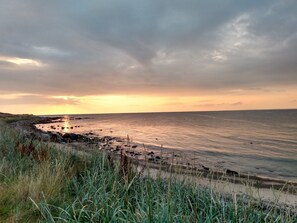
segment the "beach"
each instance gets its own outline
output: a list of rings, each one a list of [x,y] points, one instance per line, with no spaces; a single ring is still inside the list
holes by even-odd
[[[281,203],[286,203],[292,205],[297,205],[297,183],[295,177],[287,179],[274,177],[263,176],[251,173],[237,172],[235,166],[227,168],[218,168],[216,164],[206,166],[205,161],[197,164],[197,159],[189,153],[185,156],[184,151],[168,149],[162,147],[152,146],[134,142],[128,137],[124,138],[108,135],[103,135],[99,136],[89,130],[85,134],[81,133],[73,133],[82,127],[77,124],[85,120],[92,121],[92,118],[78,115],[70,118],[78,125],[71,126],[68,115],[65,123],[65,116],[44,117],[40,117],[36,120],[15,122],[14,126],[27,134],[46,142],[58,144],[62,151],[64,146],[88,154],[98,151],[110,154],[117,160],[123,154],[131,159],[131,162],[138,165],[149,167],[152,172],[162,170],[165,176],[169,173],[173,173],[191,180],[196,180],[200,184],[205,186],[209,184],[210,179],[214,182],[218,191],[224,193],[231,193],[246,194],[249,190],[257,198],[273,201],[276,198],[275,191],[279,191],[278,198]],[[64,131],[57,131],[59,128]],[[104,125],[100,127],[104,130]],[[201,156],[199,160],[204,160]]]
[[[63,133],[41,130],[35,126],[50,125],[53,130],[55,125],[61,125],[61,116],[41,117],[29,115],[18,116],[1,113],[0,127],[1,162],[0,168],[3,174],[0,178],[0,204],[0,220],[11,221],[17,218],[27,222],[35,222],[41,219],[49,221],[61,219],[68,221],[75,219],[80,222],[87,218],[90,222],[99,221],[105,218],[110,220],[115,219],[133,218],[137,222],[142,222],[149,217],[146,213],[151,213],[151,219],[157,220],[164,213],[164,221],[172,221],[172,218],[189,221],[204,221],[213,215],[211,206],[219,219],[223,213],[225,219],[234,219],[234,216],[242,217],[248,222],[256,222],[261,221],[265,218],[269,222],[278,221],[294,222],[297,216],[297,186],[295,182],[272,178],[265,178],[254,175],[239,173],[231,169],[216,171],[204,166],[177,163],[175,153],[143,149],[137,150],[138,145],[131,141],[129,137],[123,138],[107,135],[96,136],[93,134]],[[75,208],[74,212],[80,212],[80,216],[68,211],[70,207]],[[152,209],[148,212],[144,211],[140,215],[139,210],[147,210],[148,206]],[[185,213],[181,215],[173,214],[176,212]],[[168,212],[169,206],[174,212]],[[190,205],[183,205],[186,201]],[[22,212],[16,211],[16,207]]]
[[[110,149],[119,151],[123,148],[139,159],[144,159],[143,154],[154,153],[154,157],[147,157],[153,159],[161,156],[174,163],[184,166],[189,166],[214,172],[225,172],[229,169],[244,175],[254,175],[265,178],[272,178],[289,181],[297,181],[297,156],[296,152],[297,144],[297,127],[297,110],[264,110],[265,111],[205,112],[163,113],[83,115],[75,115],[63,116],[58,122],[36,125],[40,130],[54,132],[61,135],[70,133],[79,134],[91,139],[108,137]],[[100,144],[97,149],[103,148],[104,144]]]

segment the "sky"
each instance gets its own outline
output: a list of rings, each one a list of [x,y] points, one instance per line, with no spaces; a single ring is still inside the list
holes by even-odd
[[[232,110],[259,109],[276,109],[297,108],[297,0],[210,0],[206,1],[198,0],[84,0],[0,0],[0,111],[12,113],[51,114],[106,113],[176,111]]]

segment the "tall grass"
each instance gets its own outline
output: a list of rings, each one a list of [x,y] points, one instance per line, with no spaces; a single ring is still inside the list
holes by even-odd
[[[111,154],[102,152],[98,153],[94,152],[91,156],[86,157],[59,151],[54,148],[40,142],[24,138],[20,134],[9,128],[4,124],[0,124],[0,135],[0,222],[297,222],[297,216],[289,210],[281,210],[275,206],[263,206],[260,201],[228,195],[223,195],[212,191],[210,187],[203,187],[176,178],[173,173],[168,179],[160,177],[154,179],[137,171],[130,163],[128,157],[123,154],[120,161],[111,159]]]
[[[36,204],[44,217],[50,222],[60,221],[63,222],[292,222],[296,222],[297,218],[288,212],[282,212],[277,208],[272,206],[268,208],[264,208],[259,201],[240,199],[236,197],[223,196],[207,188],[198,187],[194,184],[190,185],[175,179],[174,176],[171,180],[158,179],[154,179],[147,177],[142,177],[136,174],[129,178],[125,178],[120,174],[119,167],[113,168],[109,167],[103,156],[98,155],[91,160],[87,169],[81,173],[80,177],[72,179],[68,189],[69,193],[73,193],[74,198],[72,202],[68,201],[58,205],[53,205],[46,201]]]
[[[76,162],[72,162],[73,159],[71,154],[64,153],[60,152],[49,146],[38,141],[34,141],[24,138],[21,134],[10,128],[3,122],[0,125],[0,222],[35,222],[42,217],[38,210],[31,200],[38,202],[43,201],[46,196],[49,202],[57,204],[68,199],[68,194],[66,190],[70,180],[76,173],[74,170],[79,166]]]

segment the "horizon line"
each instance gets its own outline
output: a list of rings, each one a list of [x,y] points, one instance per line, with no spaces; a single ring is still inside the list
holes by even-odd
[[[40,116],[62,116],[81,115],[103,115],[122,114],[145,114],[164,113],[182,113],[205,112],[228,112],[247,111],[273,111],[292,110],[297,110],[297,108],[265,108],[261,109],[243,109],[217,110],[203,110],[183,111],[157,111],[137,112],[120,112],[100,113],[82,113],[62,114],[33,114],[31,115]],[[21,115],[26,115],[24,114],[18,114]]]

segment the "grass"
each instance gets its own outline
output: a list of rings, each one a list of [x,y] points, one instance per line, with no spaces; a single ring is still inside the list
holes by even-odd
[[[0,222],[297,222],[297,216],[290,212],[290,209],[282,210],[275,206],[265,206],[259,201],[246,198],[239,198],[235,196],[228,196],[216,193],[209,188],[198,186],[194,183],[190,183],[178,180],[173,174],[168,180],[160,177],[155,179],[137,172],[129,163],[129,160],[124,154],[119,161],[111,159],[108,153],[94,153],[90,156],[84,156],[59,150],[54,147],[44,143],[25,138],[2,121],[0,125]]]

